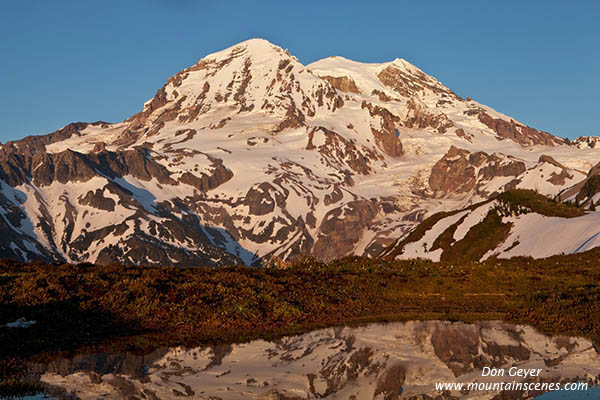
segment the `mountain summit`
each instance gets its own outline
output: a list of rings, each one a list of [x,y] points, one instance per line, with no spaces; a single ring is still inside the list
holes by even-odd
[[[155,265],[216,265],[244,263],[254,265],[288,259],[302,253],[326,260],[350,254],[377,254],[433,212],[464,207],[510,188],[532,188],[551,196],[582,182],[597,161],[597,149],[579,146],[530,127],[470,99],[463,99],[430,75],[402,59],[380,64],[361,63],[333,56],[305,66],[286,51],[262,39],[252,39],[204,57],[198,63],[172,76],[140,112],[119,123],[74,123],[52,133],[7,143],[0,150],[1,256],[19,259],[107,263],[113,262]]]

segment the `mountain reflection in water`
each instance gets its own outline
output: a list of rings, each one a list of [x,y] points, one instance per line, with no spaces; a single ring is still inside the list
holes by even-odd
[[[40,379],[56,398],[107,399],[172,399],[184,397],[199,399],[333,399],[449,399],[454,398],[477,399],[524,399],[538,397],[542,392],[455,391],[444,394],[436,390],[435,383],[450,382],[554,382],[587,382],[591,386],[598,383],[600,376],[600,357],[592,342],[582,338],[545,336],[528,326],[513,325],[495,321],[470,324],[441,321],[373,324],[367,326],[330,328],[272,341],[257,340],[249,343],[188,349],[182,348],[164,348],[143,356],[127,354],[87,354],[38,366]],[[481,377],[483,367],[503,368],[507,371],[512,366],[527,369],[543,369],[539,377]],[[580,397],[548,397],[554,399]]]

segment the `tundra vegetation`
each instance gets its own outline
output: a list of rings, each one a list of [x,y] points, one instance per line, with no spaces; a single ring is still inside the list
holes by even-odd
[[[600,336],[600,248],[581,254],[551,257],[546,259],[516,258],[506,260],[492,259],[485,262],[432,262],[420,260],[399,261],[349,257],[326,263],[309,258],[301,259],[286,269],[239,267],[213,268],[147,268],[139,266],[72,264],[55,265],[0,261],[0,326],[21,317],[38,322],[30,328],[0,328],[0,389],[4,395],[27,388],[27,363],[49,361],[57,357],[98,349],[143,352],[165,345],[198,345],[220,342],[235,342],[293,334],[321,327],[386,321],[436,319],[469,321],[498,319],[532,325],[547,334],[582,335],[597,341]]]

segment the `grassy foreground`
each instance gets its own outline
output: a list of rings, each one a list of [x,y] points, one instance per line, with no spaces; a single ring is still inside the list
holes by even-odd
[[[373,260],[353,257],[325,264],[308,259],[284,270],[241,267],[184,269],[112,266],[27,264],[4,260],[0,262],[0,326],[23,316],[38,323],[27,329],[0,328],[0,382],[14,385],[24,360],[42,360],[52,354],[76,351],[78,348],[110,344],[121,349],[144,351],[154,346],[174,344],[194,345],[274,337],[332,325],[398,320],[421,319],[475,320],[498,319],[533,325],[548,334],[583,335],[598,341],[600,336],[600,249],[577,255],[558,256],[540,260],[522,258],[458,264],[447,262]],[[122,338],[135,335],[136,340]]]

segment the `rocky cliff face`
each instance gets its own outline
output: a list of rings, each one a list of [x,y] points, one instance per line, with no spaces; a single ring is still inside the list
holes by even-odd
[[[543,132],[537,131],[472,100],[464,100],[434,78],[402,59],[380,64],[363,64],[335,56],[305,66],[283,49],[256,38],[208,56],[173,76],[137,114],[119,123],[74,123],[50,134],[10,142],[0,147],[0,224],[4,234],[0,239],[0,256],[29,260],[110,262],[184,265],[261,264],[273,259],[289,259],[304,252],[325,260],[351,254],[374,254],[410,229],[425,215],[441,208],[460,207],[511,187],[530,187],[552,195],[585,179],[585,172],[597,162],[595,150],[589,146],[581,149]],[[541,160],[542,154],[552,158],[555,163]]]
[[[434,192],[434,196],[445,196],[466,193],[475,193],[481,198],[488,198],[508,190],[516,188],[531,188],[532,178],[536,180],[533,188],[549,196],[555,195],[561,190],[580,181],[584,176],[581,171],[568,168],[547,155],[542,154],[534,165],[509,155],[495,153],[491,155],[481,151],[477,152],[472,152],[452,146],[444,156],[433,166],[429,180],[429,186]]]

